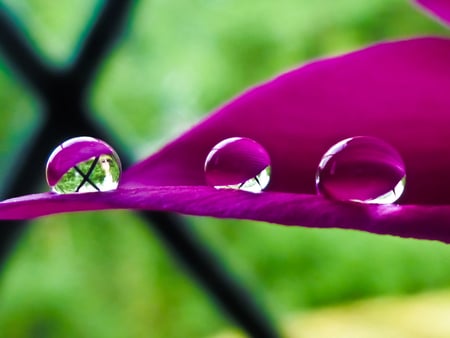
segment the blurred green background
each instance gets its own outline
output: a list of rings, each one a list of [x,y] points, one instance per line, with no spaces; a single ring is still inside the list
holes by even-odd
[[[338,0],[289,0],[244,2],[235,0],[138,0],[120,43],[105,61],[92,89],[91,104],[97,118],[136,159],[143,158],[238,93],[255,84],[312,59],[347,52],[380,40],[404,38],[426,34],[447,34],[446,29],[428,18],[405,0]],[[0,276],[0,337],[28,338],[35,337],[154,338],[208,337],[233,325],[204,291],[165,249],[156,237],[134,213],[125,210],[53,216],[34,221],[22,237]],[[392,238],[349,231],[307,229],[252,222],[189,217],[189,226],[216,254],[222,265],[254,295],[263,309],[279,325],[292,313],[383,295],[411,294],[450,287],[450,247],[440,243]],[[79,38],[99,4],[89,0],[4,0],[35,47],[48,63],[60,68],[70,63]],[[6,183],[14,160],[27,160],[20,157],[20,150],[32,141],[30,134],[39,127],[40,103],[0,58],[0,178]],[[44,171],[42,167],[42,190],[46,190]]]

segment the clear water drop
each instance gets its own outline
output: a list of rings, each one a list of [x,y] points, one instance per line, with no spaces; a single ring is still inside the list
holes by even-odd
[[[109,191],[117,188],[121,174],[121,162],[115,150],[104,141],[90,137],[76,137],[68,140],[59,145],[51,154],[47,162],[46,169],[46,177],[48,185],[52,191],[60,194],[90,192]]]
[[[242,137],[234,137],[223,140],[213,147],[207,156],[204,167],[205,171],[206,182],[210,185],[218,189],[225,188],[242,190],[252,192],[260,192],[268,186],[271,174],[271,163],[269,155],[262,145],[251,139]]]
[[[340,141],[329,149],[322,157],[316,175],[316,185],[318,193],[330,198],[338,200],[378,204],[386,204],[393,203],[398,200],[404,191],[406,180],[405,164],[399,153],[392,146],[377,138],[365,136],[357,136]]]

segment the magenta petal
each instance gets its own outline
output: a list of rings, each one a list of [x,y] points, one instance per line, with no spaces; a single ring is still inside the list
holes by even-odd
[[[112,192],[60,195],[47,193],[22,197],[0,203],[0,219],[30,218],[60,212],[121,208],[172,211],[187,214],[259,220],[282,224],[315,227],[340,227],[408,237],[432,239],[450,242],[450,206],[387,205],[383,206],[339,202],[325,199],[315,194],[315,174],[320,158],[329,147],[342,139],[358,135],[374,136],[386,141],[399,151],[405,162],[407,173],[407,185],[402,204],[450,204],[450,136],[448,129],[450,122],[450,40],[439,38],[420,38],[406,41],[383,43],[343,56],[314,62],[279,77],[247,92],[218,111],[152,156],[137,164],[125,172],[118,190]],[[254,194],[238,191],[224,191],[205,186],[204,163],[209,150],[220,141],[230,137],[248,137],[258,142],[268,151],[272,165],[272,180],[267,193]]]
[[[85,210],[118,209],[133,209],[170,211],[193,215],[255,220],[288,225],[299,225],[311,227],[355,229],[375,233],[422,239],[438,240],[443,242],[450,243],[449,221],[450,217],[450,206],[431,207],[418,206],[372,205],[331,201],[314,195],[279,193],[274,192],[257,194],[233,190],[217,190],[211,187],[197,186],[154,186],[131,189],[121,188],[112,192],[59,195],[48,193],[27,196],[0,202],[0,214],[3,219],[19,219],[37,217],[49,214]]]
[[[0,219],[5,220],[17,220],[30,219],[42,216],[66,212],[86,211],[110,209],[115,209],[114,205],[108,202],[108,197],[114,192],[60,194],[48,192],[47,193],[33,194],[5,200],[0,203]]]
[[[448,25],[449,23],[450,25],[450,1],[448,0],[416,0],[416,2],[427,10],[433,15],[439,18]]]
[[[316,194],[314,177],[321,157],[333,144],[346,138],[361,135],[377,137],[392,145],[402,156],[406,165],[407,181],[406,190],[400,202],[411,204],[450,204],[450,112],[450,40],[439,38],[420,38],[406,41],[383,43],[347,55],[315,62],[290,72],[249,91],[233,101],[154,155],[139,163],[125,172],[122,181],[125,186],[142,185],[205,185],[203,166],[209,150],[218,142],[226,138],[238,136],[251,138],[261,144],[269,153],[272,165],[272,178],[267,190],[308,194]]]

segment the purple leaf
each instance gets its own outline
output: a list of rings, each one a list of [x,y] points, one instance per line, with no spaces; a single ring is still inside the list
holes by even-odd
[[[410,40],[378,44],[369,48],[342,56],[311,63],[246,92],[154,155],[137,164],[124,173],[122,181],[125,186],[148,185],[205,185],[203,166],[208,152],[217,142],[233,136],[248,137],[260,143],[270,154],[272,165],[272,180],[267,190],[298,193],[315,194],[315,173],[322,155],[335,143],[346,138],[359,135],[375,136],[392,145],[403,157],[407,172],[407,190],[401,202],[411,204],[450,204],[450,178],[447,171],[450,166],[450,145],[447,127],[450,122],[450,99],[448,93],[450,86],[450,40],[439,38],[420,38]]]
[[[56,195],[51,193],[36,194],[8,200],[0,203],[0,214],[3,219],[15,219],[32,218],[57,213],[88,210],[117,209],[127,209],[169,211],[192,215],[255,220],[287,225],[299,225],[309,227],[354,229],[380,234],[387,234],[406,237],[437,240],[450,243],[449,221],[450,217],[450,206],[380,205],[341,202],[328,200],[317,195],[270,192],[257,194],[238,190],[217,190],[211,187],[199,186],[151,186],[136,188],[121,188],[115,191],[95,193]]]
[[[31,218],[59,212],[106,209],[139,209],[171,211],[194,215],[260,220],[279,224],[315,227],[339,227],[399,236],[450,241],[450,177],[448,173],[450,166],[450,95],[450,40],[442,38],[420,38],[411,40],[381,43],[343,56],[313,62],[248,91],[226,105],[155,154],[129,168],[124,174],[118,189],[110,192],[58,195],[47,193],[21,197],[0,203],[0,219]],[[328,200],[315,194],[315,173],[322,154],[337,141],[357,135],[374,136],[386,141],[399,151],[406,165],[407,180],[405,193],[398,205],[371,205]],[[220,141],[230,137],[248,137],[260,143],[270,154],[272,167],[272,179],[266,191],[259,194],[240,191],[218,190],[205,185],[204,163],[209,150]]]
[[[416,2],[428,11],[433,15],[439,18],[446,24],[450,24],[450,1],[448,0],[416,0]]]

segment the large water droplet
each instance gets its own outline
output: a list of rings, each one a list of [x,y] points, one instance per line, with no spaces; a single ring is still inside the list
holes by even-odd
[[[392,146],[377,138],[365,136],[357,136],[340,141],[329,149],[321,159],[316,176],[316,186],[319,193],[327,197],[338,200],[380,204],[393,203],[398,200],[404,191],[406,179],[405,166],[400,154]]]
[[[112,147],[103,141],[90,137],[77,137],[68,140],[57,147],[52,153],[47,161],[46,172],[46,177],[48,184],[53,192],[62,193],[91,192],[106,191],[113,190],[117,188],[121,174],[121,165],[119,157]]]
[[[269,184],[271,172],[271,166],[270,158],[265,148],[252,139],[240,137],[232,137],[224,140],[215,145],[209,153],[205,162],[205,174],[207,183],[216,188],[225,188],[238,189],[251,192],[261,192]]]

